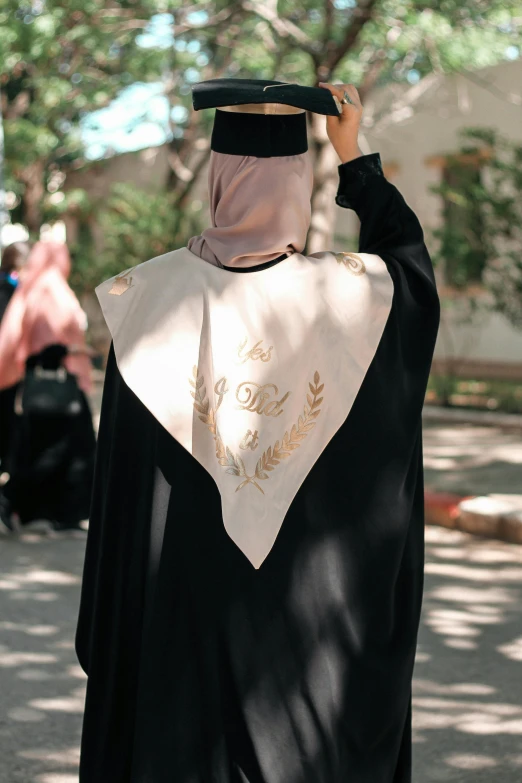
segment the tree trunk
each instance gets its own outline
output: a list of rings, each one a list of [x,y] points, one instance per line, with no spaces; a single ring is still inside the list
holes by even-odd
[[[337,168],[339,161],[336,153],[327,136],[325,116],[312,113],[309,135],[314,156],[314,188],[312,198],[312,216],[311,227],[309,232],[306,252],[311,253],[328,250],[332,248],[334,234],[335,212],[335,196],[337,189],[338,175]]]
[[[42,203],[45,192],[44,183],[44,165],[43,161],[39,160],[26,167],[21,173],[21,179],[25,185],[23,197],[23,220],[30,233],[38,235],[42,224]]]

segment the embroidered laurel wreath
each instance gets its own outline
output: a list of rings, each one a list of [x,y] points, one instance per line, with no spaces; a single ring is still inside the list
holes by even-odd
[[[290,457],[293,451],[299,447],[308,434],[312,430],[321,411],[321,404],[324,398],[319,396],[324,388],[324,384],[320,385],[320,377],[318,371],[314,373],[313,384],[309,383],[310,393],[307,394],[307,403],[297,421],[290,430],[285,432],[281,440],[277,440],[274,445],[265,450],[258,461],[253,476],[247,473],[243,460],[228,447],[223,442],[217,426],[215,409],[210,404],[204,383],[204,377],[198,375],[198,367],[193,367],[193,378],[188,380],[192,388],[191,395],[194,400],[194,407],[198,414],[198,418],[205,424],[214,438],[218,463],[225,468],[225,472],[244,479],[236,488],[236,492],[251,483],[264,495],[264,491],[258,482],[269,478],[268,474],[276,468],[282,460]]]

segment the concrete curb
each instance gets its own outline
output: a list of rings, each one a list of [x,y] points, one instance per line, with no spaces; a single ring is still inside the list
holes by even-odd
[[[486,496],[464,497],[447,493],[437,493],[427,490],[425,494],[425,519],[426,523],[466,532],[475,535],[517,544],[522,544],[522,496],[490,495]]]
[[[494,426],[509,429],[513,429],[522,431],[522,415],[514,414],[499,413],[492,411],[479,411],[451,408],[447,408],[426,404],[423,409],[423,420],[428,421],[436,421],[452,423],[467,423],[479,425]]]

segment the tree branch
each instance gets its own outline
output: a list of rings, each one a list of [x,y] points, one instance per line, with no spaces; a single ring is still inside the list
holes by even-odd
[[[397,99],[392,101],[391,105],[379,113],[372,124],[366,127],[371,127],[372,132],[381,132],[390,125],[404,119],[407,111],[421,99],[426,92],[439,85],[443,77],[441,74],[430,73],[417,83],[408,89]]]
[[[252,12],[266,21],[277,35],[282,38],[290,38],[300,45],[301,48],[312,56],[317,56],[312,39],[296,25],[289,20],[281,17],[278,15],[276,4],[272,4],[272,8],[267,2],[259,2],[259,0],[243,0],[242,7],[245,11]]]
[[[198,30],[203,28],[215,27],[229,20],[239,9],[238,3],[231,3],[231,4],[217,13],[210,17],[205,21],[204,25],[185,22],[172,26],[172,32],[174,36],[192,30]],[[190,10],[184,14],[187,16]]]
[[[386,63],[386,59],[382,50],[379,50],[375,57],[370,61],[368,67],[358,88],[359,95],[362,103],[364,103],[366,96],[370,93],[378,79]]]
[[[373,18],[375,7],[380,0],[362,0],[354,10],[352,19],[346,28],[343,38],[339,45],[331,50],[323,63],[317,69],[317,81],[328,81],[339,63],[347,53],[355,44],[365,25]]]
[[[183,207],[185,201],[198,179],[201,172],[205,166],[208,160],[210,152],[210,143],[207,139],[207,145],[196,163],[192,166],[190,179],[186,180],[183,185],[176,194],[174,203],[176,207]]]
[[[184,164],[179,155],[177,150],[170,146],[168,151],[167,158],[170,167],[178,180],[184,183],[190,182],[193,177],[192,170]]]
[[[509,93],[503,90],[493,83],[479,75],[463,68],[464,69],[460,69],[460,73],[469,80],[491,93],[491,94],[507,103],[520,106],[522,103],[520,96],[514,93]]]
[[[334,7],[333,0],[324,0],[324,5],[325,21],[323,35],[323,44],[326,48],[330,42],[332,28],[333,24],[334,14]]]

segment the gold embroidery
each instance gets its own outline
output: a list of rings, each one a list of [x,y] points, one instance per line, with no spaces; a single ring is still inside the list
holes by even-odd
[[[255,482],[254,477],[247,477],[246,470],[243,462],[240,456],[234,454],[223,442],[218,430],[214,409],[210,407],[210,404],[206,394],[206,389],[204,385],[204,377],[198,375],[198,368],[194,365],[193,372],[193,378],[188,380],[194,391],[191,391],[191,395],[194,399],[194,408],[199,413],[198,417],[207,427],[211,433],[214,439],[216,448],[216,457],[220,465],[226,468],[226,473],[246,478],[246,483],[252,483],[264,494],[260,486]]]
[[[277,440],[273,447],[269,447],[263,454],[256,465],[255,476],[260,481],[270,477],[266,473],[271,471],[284,459],[288,458],[294,450],[300,446],[302,441],[313,428],[321,411],[321,404],[324,398],[319,396],[324,388],[324,384],[319,385],[320,381],[320,374],[316,371],[314,375],[314,385],[309,384],[311,394],[307,394],[307,403],[304,407],[303,413],[298,419],[298,423],[293,425],[290,432],[286,431],[280,444]]]
[[[132,272],[134,268],[132,268],[119,275],[115,278],[111,288],[108,293],[112,295],[120,296],[128,291],[132,285],[133,277],[128,275]]]
[[[288,392],[278,401],[267,402],[270,397],[270,389],[273,389],[275,395],[278,395],[278,387],[274,384],[266,384],[262,386],[254,382],[246,381],[239,384],[236,391],[236,399],[240,404],[236,406],[236,410],[247,410],[263,415],[277,417],[283,413],[282,405],[288,398],[291,392]],[[240,399],[240,393],[242,389],[247,394],[244,400]]]
[[[219,408],[222,402],[224,395],[230,390],[226,386],[226,379],[227,378],[223,377],[215,384],[214,389],[215,393],[218,397],[218,401],[216,407],[216,413]]]
[[[337,262],[344,265],[351,273],[357,276],[364,274],[366,272],[366,268],[363,259],[358,255],[354,253],[340,252],[335,254]]]
[[[257,429],[253,434],[249,428],[239,445],[239,448],[244,450],[248,449],[255,450],[258,445],[258,433]]]
[[[226,468],[226,473],[245,479],[236,488],[236,492],[248,484],[253,484],[261,493],[265,494],[258,482],[269,478],[269,473],[284,459],[288,458],[294,450],[300,446],[302,441],[314,427],[321,410],[321,404],[324,398],[319,396],[324,388],[324,384],[320,385],[320,377],[317,370],[314,375],[314,384],[309,384],[311,394],[307,394],[307,403],[304,407],[303,414],[298,417],[298,422],[292,426],[291,430],[284,433],[281,443],[278,441],[266,450],[258,461],[253,475],[248,475],[244,463],[240,456],[235,454],[223,442],[218,430],[214,409],[210,407],[209,401],[206,395],[203,376],[198,376],[198,369],[195,365],[193,369],[193,378],[188,380],[193,389],[190,393],[194,400],[194,408],[199,413],[198,417],[207,427],[214,438],[216,449],[216,457],[220,465]]]
[[[238,347],[238,356],[241,361],[237,364],[243,364],[250,359],[255,361],[259,359],[264,362],[270,361],[271,357],[271,352],[274,346],[270,346],[266,352],[258,346],[262,345],[263,340],[258,341],[249,351],[244,354],[241,353],[245,348],[248,341],[248,337],[245,337]]]

